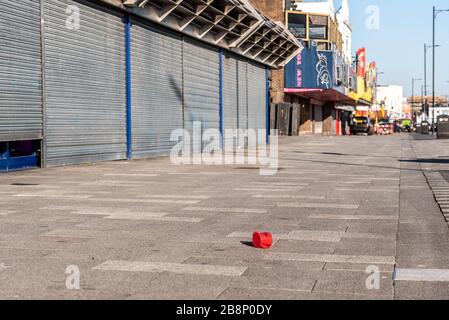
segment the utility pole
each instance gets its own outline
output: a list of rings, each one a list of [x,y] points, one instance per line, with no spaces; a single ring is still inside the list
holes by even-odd
[[[427,83],[427,51],[434,46],[430,45],[427,45],[425,42],[424,47],[424,108],[423,108],[427,118],[429,118],[429,104],[427,98],[427,94],[428,94],[427,90],[429,86]],[[435,45],[435,49],[436,48],[440,47],[440,45]]]
[[[432,76],[432,134],[434,134],[434,126],[435,106],[435,47],[436,49],[435,41],[435,37],[436,19],[438,15],[439,14],[443,12],[449,12],[449,9],[439,10],[434,6],[433,7],[433,22],[432,31],[433,29],[432,36],[432,50],[433,58],[432,67],[433,71]]]
[[[435,102],[435,27],[436,13],[436,9],[434,5],[433,7],[433,23],[432,44],[432,56],[433,54],[432,67],[433,71],[432,72],[432,134],[434,134],[434,122]]]
[[[428,47],[427,44],[424,44],[424,97],[427,97],[427,51]],[[427,98],[425,98],[424,106],[423,108],[428,118],[427,107]]]
[[[414,91],[415,83],[416,81],[420,81],[423,79],[417,78],[412,78],[412,94],[411,101],[412,113],[414,113],[414,101],[415,103],[414,98]]]
[[[422,109],[424,113],[426,112],[424,100],[424,85],[421,85],[421,101]]]

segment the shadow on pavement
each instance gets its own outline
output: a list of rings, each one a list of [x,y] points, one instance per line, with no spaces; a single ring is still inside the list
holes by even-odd
[[[440,164],[449,164],[449,158],[439,158],[441,159],[435,158],[430,158],[428,159],[423,159],[405,160],[399,160],[400,162],[417,163],[423,163]]]
[[[422,170],[420,169],[402,168],[398,167],[386,166],[374,165],[360,164],[348,163],[332,161],[310,160],[304,160],[289,158],[284,158],[282,159],[294,162],[296,161],[299,162],[319,163],[324,164],[333,164],[346,166],[361,167],[373,168],[384,169],[396,170],[415,171],[422,172]],[[417,160],[406,160],[409,162],[417,162]],[[398,160],[398,162],[405,162],[405,160]]]

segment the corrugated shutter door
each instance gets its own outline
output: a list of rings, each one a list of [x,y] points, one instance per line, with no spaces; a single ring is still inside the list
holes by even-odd
[[[266,129],[266,72],[264,67],[252,63],[248,63],[248,128],[256,130],[262,129]],[[261,144],[265,144],[265,141],[257,141]]]
[[[0,0],[0,141],[41,139],[42,135],[42,80],[40,20],[40,0]]]
[[[194,121],[201,121],[203,130],[214,128],[219,130],[219,55],[218,51],[209,48],[199,42],[187,39],[184,39],[184,46],[183,56],[184,66],[184,123],[185,129],[191,131],[192,127]]]
[[[133,23],[132,30],[132,44],[131,48],[132,56],[132,127],[133,157],[138,158],[149,156],[168,154],[174,144],[169,139],[173,130],[183,128],[182,102],[183,97],[182,80],[182,42],[181,37],[155,27],[138,23]]]
[[[122,17],[91,3],[66,0],[46,0],[45,5],[45,68],[46,94],[46,154],[47,166],[122,159],[126,159],[126,106],[125,63],[125,38]],[[70,19],[70,13],[65,13],[69,6],[76,6],[80,13],[80,29],[74,30],[65,23],[74,21]]]
[[[247,69],[247,61],[241,58],[238,62],[238,86],[239,90],[238,96],[239,102],[238,107],[239,105],[238,112],[238,128],[244,131],[248,130],[248,91],[247,76],[248,78]],[[247,142],[245,141],[239,141],[239,147],[245,147]]]
[[[223,57],[223,128],[225,132],[230,131],[235,131],[238,127],[239,94],[238,79],[238,62],[236,58],[229,54],[224,54]],[[226,135],[224,135],[224,141],[225,145],[236,145],[237,139],[231,138],[226,139]],[[247,94],[244,92],[245,96]]]

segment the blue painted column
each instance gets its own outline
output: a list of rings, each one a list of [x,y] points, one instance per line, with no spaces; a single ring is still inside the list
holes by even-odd
[[[223,126],[223,51],[220,47],[219,56],[219,115],[220,119],[219,122],[220,138],[221,136],[220,142],[221,148],[224,148],[223,137],[224,133]]]
[[[132,159],[132,111],[131,88],[131,21],[129,15],[125,15],[125,49],[126,71],[126,128],[127,150],[127,159],[130,160]]]
[[[269,144],[270,128],[270,94],[269,90],[270,88],[269,79],[268,74],[269,76],[269,70],[267,65],[266,68],[265,72],[266,76],[266,132],[266,143]]]

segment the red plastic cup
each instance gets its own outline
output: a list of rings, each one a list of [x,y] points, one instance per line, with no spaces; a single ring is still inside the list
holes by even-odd
[[[253,245],[255,248],[264,249],[268,249],[272,247],[273,243],[273,237],[271,233],[267,232],[257,232],[257,231],[253,233]]]

